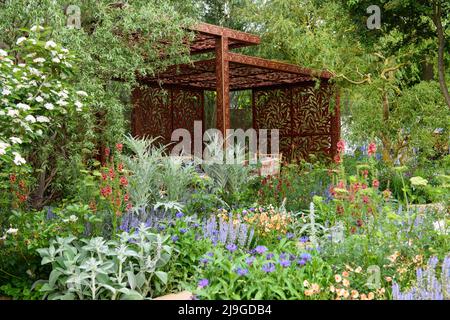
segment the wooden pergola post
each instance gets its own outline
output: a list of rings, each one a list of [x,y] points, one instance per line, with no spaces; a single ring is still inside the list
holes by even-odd
[[[224,140],[226,139],[226,130],[230,128],[230,101],[229,78],[228,37],[221,36],[216,39],[215,50],[216,56],[216,67],[215,65],[216,73],[216,127],[222,132]]]

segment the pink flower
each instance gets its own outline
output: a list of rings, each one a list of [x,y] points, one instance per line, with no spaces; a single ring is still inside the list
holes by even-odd
[[[368,155],[371,156],[375,154],[377,149],[376,146],[376,144],[372,142],[372,143],[369,144],[368,149]]]
[[[117,143],[116,146],[117,151],[120,152],[121,152],[123,148],[123,144],[119,143]]]
[[[107,158],[110,154],[110,150],[107,146],[104,150],[104,153]]]
[[[362,199],[365,204],[369,203],[369,197],[365,195],[362,197]]]
[[[341,163],[341,158],[339,154],[336,154],[334,157],[334,161],[337,163]]]
[[[376,179],[374,179],[372,183],[372,185],[374,188],[378,188],[379,186],[379,181]]]
[[[337,150],[340,154],[341,153],[345,150],[345,142],[344,140],[340,140],[337,144]]]
[[[124,186],[127,186],[128,185],[128,181],[126,177],[122,176],[121,178],[120,176],[120,184]]]

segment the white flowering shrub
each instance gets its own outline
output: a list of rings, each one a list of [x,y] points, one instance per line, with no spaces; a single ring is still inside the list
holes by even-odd
[[[75,90],[69,82],[76,62],[75,57],[66,49],[48,39],[48,34],[42,27],[34,26],[28,33],[29,37],[22,37],[18,38],[14,47],[7,51],[0,49],[0,170],[9,165],[21,166],[26,163],[25,151],[28,144],[39,144],[39,138],[44,135],[50,126],[59,127],[63,125],[58,119],[71,117],[83,111],[83,103],[87,96],[85,92]]]

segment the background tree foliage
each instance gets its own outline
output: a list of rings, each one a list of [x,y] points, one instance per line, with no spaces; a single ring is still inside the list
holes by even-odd
[[[4,47],[11,47],[17,39],[26,34],[22,29],[38,24],[51,28],[51,38],[76,54],[79,60],[76,87],[87,92],[93,98],[90,106],[89,117],[84,124],[86,148],[75,154],[68,152],[69,146],[79,140],[74,141],[71,136],[65,136],[64,140],[42,146],[37,146],[34,152],[39,154],[39,160],[35,162],[35,175],[38,182],[37,189],[57,189],[44,191],[46,195],[64,193],[62,181],[67,181],[76,177],[80,165],[87,159],[92,159],[98,152],[101,145],[105,146],[114,144],[128,129],[129,96],[138,75],[152,74],[174,63],[189,61],[187,48],[183,43],[187,36],[185,27],[192,23],[191,19],[181,17],[171,4],[161,0],[139,0],[116,3],[105,0],[76,0],[68,2],[63,0],[10,0],[0,3],[0,44]],[[68,18],[73,12],[66,11],[68,4],[80,7],[81,28],[68,28],[67,23]]]

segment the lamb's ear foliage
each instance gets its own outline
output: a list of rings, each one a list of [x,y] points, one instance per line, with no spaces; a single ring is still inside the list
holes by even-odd
[[[73,237],[56,239],[52,241],[49,248],[39,249],[38,253],[42,256],[42,264],[50,263],[53,269],[48,280],[38,280],[33,286],[43,284],[40,290],[45,293],[47,299],[142,299],[151,298],[156,288],[163,288],[168,282],[168,274],[160,270],[169,260],[173,249],[167,243],[167,237],[151,233],[146,225],[142,223],[134,233],[122,233],[119,239],[107,241],[100,237],[84,240],[79,240]]]

